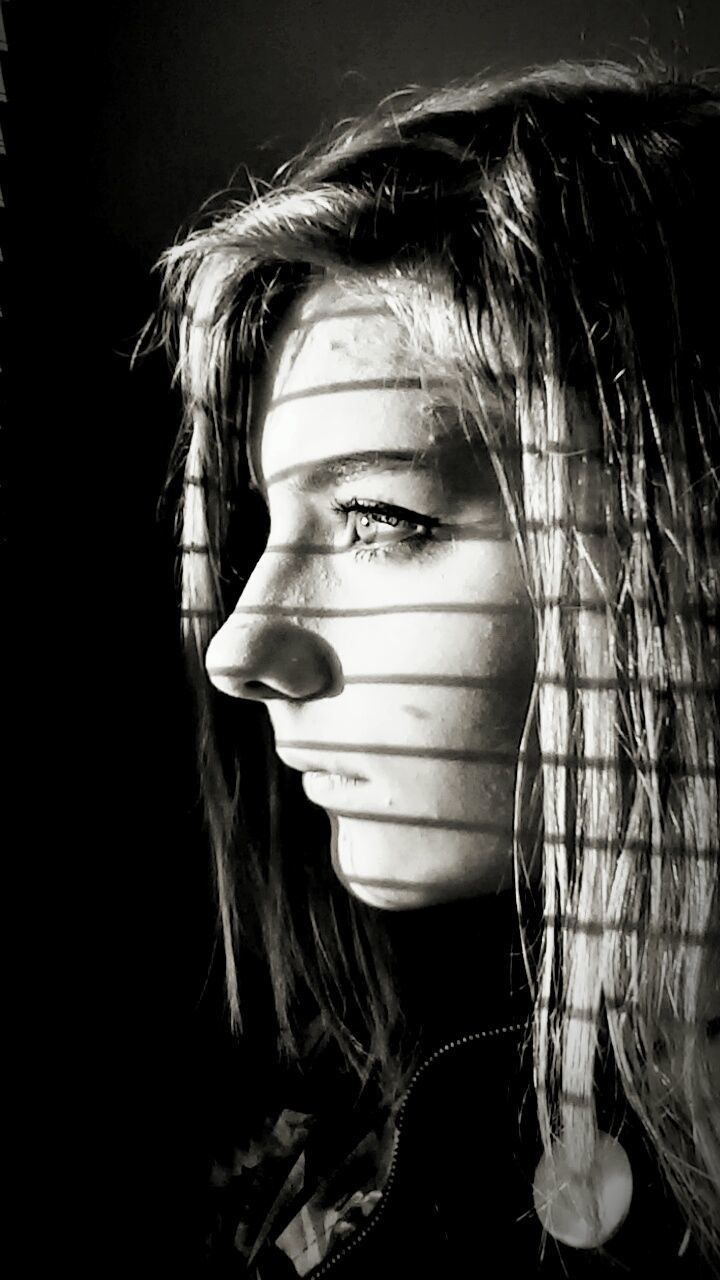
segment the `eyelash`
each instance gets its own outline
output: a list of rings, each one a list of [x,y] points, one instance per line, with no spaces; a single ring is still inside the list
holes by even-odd
[[[384,557],[392,553],[399,556],[414,554],[424,549],[428,543],[433,541],[432,531],[440,522],[438,518],[427,516],[390,504],[357,498],[352,498],[345,501],[331,502],[332,509],[337,512],[347,514],[358,513],[377,518],[385,516],[411,526],[419,526],[422,531],[414,533],[403,539],[373,545],[360,542],[352,547],[353,554],[359,558]]]

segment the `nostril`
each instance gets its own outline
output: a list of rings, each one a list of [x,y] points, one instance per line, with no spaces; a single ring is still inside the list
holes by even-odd
[[[335,695],[342,688],[342,674],[338,657],[325,640],[293,623],[283,620],[241,622],[233,615],[210,642],[205,659],[208,677],[219,691],[233,697],[254,700],[284,699],[290,701],[302,701]]]
[[[267,700],[268,699],[274,699],[288,696],[282,690],[258,680],[248,680],[243,682],[243,694],[246,698]]]

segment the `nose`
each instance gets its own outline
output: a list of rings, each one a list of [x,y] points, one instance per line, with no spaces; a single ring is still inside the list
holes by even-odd
[[[342,675],[339,660],[334,650],[322,637],[290,620],[235,611],[211,640],[206,655],[206,669],[210,680],[217,689],[234,697],[265,701],[273,699],[306,700],[337,695],[342,687]]]

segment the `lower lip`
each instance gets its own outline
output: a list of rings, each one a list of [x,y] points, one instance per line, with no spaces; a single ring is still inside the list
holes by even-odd
[[[311,799],[315,796],[329,796],[356,790],[366,784],[367,779],[332,773],[317,771],[307,771],[303,773],[303,787],[306,793]]]

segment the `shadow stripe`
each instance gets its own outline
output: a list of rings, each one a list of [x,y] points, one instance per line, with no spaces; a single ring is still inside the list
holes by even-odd
[[[704,1029],[710,1034],[710,1024],[712,1020],[695,1020],[679,1016],[672,1017],[665,1016],[657,1019],[657,1027],[681,1027]],[[635,1007],[631,1000],[604,996],[600,1005],[612,1013],[632,1013]],[[591,1008],[571,1007],[563,1009],[564,1016],[579,1022],[594,1024],[598,1017]],[[538,1002],[540,1010],[555,1011],[556,1007],[552,1002],[543,999]]]
[[[558,919],[552,915],[544,915],[543,924],[567,932],[576,933],[592,937],[602,937],[611,934],[626,936],[634,936],[641,934],[646,940],[681,942],[688,945],[705,946],[709,947],[720,942],[720,929],[713,928],[706,931],[688,930],[672,926],[650,926],[644,929],[642,924],[634,921],[622,922],[579,921],[571,917],[565,917]]]
[[[475,444],[481,452],[482,458],[493,457],[504,460],[517,461],[525,457],[532,457],[538,460],[545,458],[561,458],[605,464],[605,455],[601,446],[579,449],[569,448],[563,442],[549,441],[542,445],[530,443],[494,443],[486,445],[479,432],[471,432],[470,440],[458,423],[448,428],[447,424],[440,438],[441,444],[465,443],[471,450]],[[422,389],[420,380],[411,378],[395,379],[384,379],[380,378],[359,382],[343,382],[308,388],[277,398],[269,408],[272,409],[289,402],[306,399],[315,396],[357,391]],[[322,464],[333,459],[333,455],[329,454],[310,463],[298,463],[282,471],[283,478],[301,473],[308,467]],[[442,387],[446,385],[441,379],[428,379],[424,384],[426,388]],[[413,453],[422,453],[427,447],[426,442],[420,441]],[[266,482],[271,484],[280,473],[274,473]],[[433,419],[431,414],[427,421],[442,422],[442,417]],[[426,406],[430,409],[436,406]]]
[[[508,529],[497,524],[483,528],[480,521],[475,525],[457,525],[433,528],[427,540],[431,543],[476,542],[511,542],[512,534]],[[262,554],[303,555],[313,557],[352,555],[361,543],[342,547],[320,544],[298,542],[293,544],[267,544]]]
[[[582,838],[582,848],[601,852],[605,851],[615,854],[625,853],[651,856],[653,851],[649,840],[636,838],[625,840],[614,835],[605,839],[595,838]],[[663,859],[691,856],[694,862],[714,866],[718,859],[719,853],[718,849],[711,851],[697,850],[676,839],[662,839],[661,855]],[[551,833],[543,837],[544,844],[564,850],[568,843],[568,837],[557,833]],[[533,831],[525,831],[525,838],[533,838]]]
[[[410,747],[406,745],[349,743],[311,740],[279,740],[275,742],[276,749],[284,749],[347,754],[362,754],[372,756],[488,763],[514,766],[518,762],[573,769],[610,770],[618,767],[613,757],[584,756],[556,753],[533,754],[507,750],[502,751],[423,747]],[[687,771],[688,777],[716,776],[715,769],[708,769]],[[653,765],[652,761],[637,761],[639,771],[652,771]],[[662,761],[656,766],[665,770],[672,761]]]
[[[472,832],[489,835],[508,836],[507,826],[498,823],[478,822],[450,819],[435,819],[427,817],[374,812],[361,810],[354,811],[322,806],[331,816],[340,817],[373,823],[419,827],[425,829],[433,829]]]
[[[527,532],[539,534],[546,532],[564,531],[568,533],[577,532],[582,535],[602,537],[613,531],[617,534],[658,534],[658,521],[643,520],[638,517],[629,521],[619,518],[609,526],[605,522],[577,520],[567,516],[544,520],[527,520],[521,522],[521,528]],[[222,489],[216,477],[201,476],[184,477],[182,484],[183,488],[195,487],[219,493],[224,498],[237,506],[246,492],[260,492],[248,484],[247,489],[234,486]],[[666,521],[663,527],[669,529],[675,536],[695,535],[696,527],[679,520],[671,523]],[[462,528],[472,526],[456,526]]]
[[[323,805],[323,809],[331,816],[371,823],[453,831],[463,831],[472,833],[508,837],[507,826],[497,823],[451,819],[437,819],[414,815],[405,815],[364,810],[349,810]],[[606,840],[584,839],[581,846],[587,850],[637,853],[650,855],[651,851],[646,841],[635,840],[624,843],[617,838],[611,837]],[[693,861],[714,866],[717,860],[717,851],[713,854],[703,851],[689,850],[678,842],[666,842],[661,850],[664,858],[692,855]],[[550,836],[544,843],[565,848],[568,840],[564,837]],[[524,838],[533,839],[537,833],[527,830]]]
[[[679,1016],[671,1016],[665,1014],[657,1019],[658,1028],[680,1026],[699,1029],[704,1028],[708,1035],[712,1035],[713,1018],[696,1020]],[[631,999],[613,998],[603,995],[601,1006],[613,1013],[632,1013],[636,1007]],[[590,1007],[568,1006],[562,1011],[565,1015],[577,1021],[594,1024],[596,1020],[596,1014]],[[538,1010],[556,1012],[558,1007],[551,1001],[545,998],[540,998],[537,1003]]]
[[[428,390],[447,387],[449,384],[447,379],[410,377],[389,377],[360,380],[362,379],[314,385],[278,397],[269,404],[268,413],[285,404],[307,399],[335,394],[384,390],[406,391],[411,390]]]
[[[479,690],[516,692],[518,683],[515,677],[490,676],[482,677],[439,675],[380,674],[376,675],[353,674],[342,677],[345,686],[386,687],[454,688],[462,691]],[[539,676],[535,683],[540,687],[559,687],[569,690],[598,691],[645,690],[658,693],[717,695],[720,691],[720,686],[709,682],[669,681],[667,687],[663,687],[655,677],[602,678],[580,677],[565,679],[559,676]],[[209,675],[240,679],[251,678],[249,669],[236,665],[212,667]]]
[[[413,748],[401,745],[336,743],[307,740],[276,740],[276,749],[282,748],[354,754],[360,753],[376,756],[385,756],[454,761],[479,761],[514,765],[518,758],[518,752],[487,752],[465,749],[443,749],[427,747]]]
[[[344,676],[344,684],[369,686],[376,685],[387,685],[497,690],[503,689],[513,693],[517,688],[517,679],[512,677],[469,677],[436,675],[420,676],[392,674],[374,676],[360,674]],[[536,681],[537,686],[572,688],[580,690],[605,691],[636,690],[645,689],[659,693],[668,692],[655,677],[626,677],[608,678],[576,677],[570,681],[557,676],[539,676]],[[668,688],[674,693],[687,693],[720,694],[720,685],[708,682],[669,681]],[[222,669],[221,674],[233,674],[233,668]]]
[[[231,615],[298,618],[359,618],[383,617],[391,615],[436,614],[461,615],[526,616],[528,601],[515,602],[487,602],[465,603],[456,602],[403,604],[358,608],[319,608],[305,606],[259,605],[237,605]],[[569,601],[561,597],[547,597],[537,600],[537,608],[553,608],[574,612],[605,613],[608,607],[604,602],[593,600],[579,602]],[[673,608],[673,614],[692,617],[697,616],[715,624],[715,615],[709,613],[707,606],[698,602],[690,602]],[[218,610],[214,608],[200,608],[184,607],[179,611],[182,617],[217,616]],[[633,601],[635,608],[648,608],[656,602],[636,597]]]

